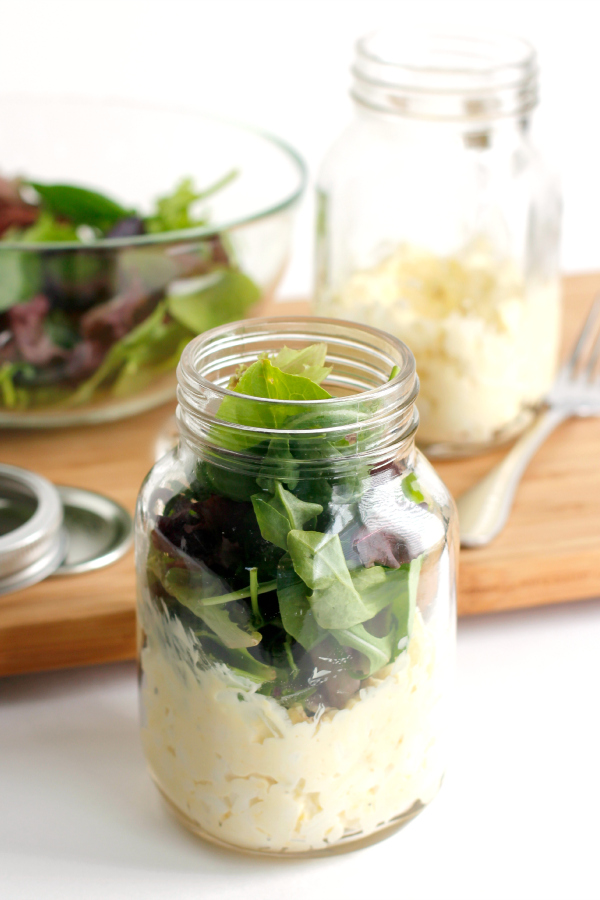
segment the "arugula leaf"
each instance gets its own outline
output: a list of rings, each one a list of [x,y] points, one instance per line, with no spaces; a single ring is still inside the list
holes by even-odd
[[[261,634],[232,621],[228,610],[215,606],[205,606],[201,600],[205,597],[210,597],[214,592],[222,593],[222,581],[205,567],[198,571],[190,572],[182,568],[173,566],[167,570],[161,579],[164,588],[181,603],[213,630],[226,647],[234,649],[256,646],[261,640]]]
[[[160,371],[170,368],[192,336],[190,332],[186,330],[178,323],[168,319],[166,312],[165,301],[161,301],[148,317],[111,347],[103,361],[90,378],[83,382],[70,398],[69,405],[76,405],[89,402],[96,391],[106,382],[113,381],[113,392],[118,396],[123,396],[138,389]]]
[[[275,492],[275,502],[280,504],[284,510],[292,530],[302,530],[305,525],[323,512],[323,507],[317,503],[306,502],[298,498],[292,493],[283,488],[281,484],[278,484]]]
[[[202,191],[197,191],[191,178],[184,178],[179,182],[172,193],[157,200],[155,213],[144,220],[146,229],[150,233],[158,233],[186,229],[206,225],[208,221],[206,217],[196,219],[192,215],[192,205],[198,201],[205,199],[223,188],[238,175],[238,171],[233,170],[212,185]]]
[[[339,535],[293,530],[288,534],[288,548],[295,570],[299,576],[314,593],[308,598],[316,620],[321,627],[327,629],[349,627],[372,618],[372,612],[363,602],[360,595],[354,586],[344,555]]]
[[[282,371],[287,374],[301,375],[319,384],[331,373],[332,367],[324,366],[327,350],[327,345],[323,343],[311,345],[298,351],[293,350],[284,346],[272,360],[273,364]]]
[[[300,410],[291,406],[281,406],[262,403],[254,403],[247,397],[293,401],[297,400],[306,401],[332,398],[329,393],[306,377],[285,373],[272,364],[269,359],[261,358],[252,364],[242,375],[234,390],[237,393],[245,395],[244,400],[229,396],[222,401],[218,413],[219,418],[231,423],[252,428],[281,428],[288,417],[298,414]]]
[[[360,674],[362,678],[370,676],[381,669],[390,662],[393,654],[395,635],[391,630],[386,637],[379,638],[369,633],[362,624],[358,624],[348,629],[332,629],[331,633],[341,646],[356,649],[368,660],[367,670]]]
[[[284,489],[281,484],[277,483],[274,496],[267,499],[264,495],[256,494],[251,497],[254,510],[262,537],[266,540],[285,550],[287,549],[287,535],[292,530],[302,530],[304,525],[322,513],[323,509],[321,505],[300,500],[292,493]]]
[[[256,481],[260,488],[273,492],[278,481],[285,482],[291,491],[297,487],[299,479],[299,466],[290,449],[290,442],[289,435],[271,439]]]
[[[245,648],[233,649],[227,648],[214,633],[205,631],[201,629],[192,629],[194,633],[201,641],[205,651],[213,644],[215,649],[214,658],[219,662],[225,663],[237,674],[249,679],[259,685],[275,681],[278,674],[275,668],[260,662]]]
[[[301,644],[306,650],[310,650],[324,639],[326,633],[317,623],[308,599],[308,588],[295,572],[291,558],[289,554],[285,554],[279,562],[277,573],[277,592],[282,622],[286,632]]]
[[[371,675],[389,663],[394,661],[406,647],[411,634],[414,620],[419,575],[423,556],[416,559],[395,569],[376,566],[366,569],[353,570],[353,583],[360,589],[364,601],[381,610],[389,606],[392,618],[391,626],[387,634],[382,637],[373,636],[361,623],[348,629],[332,629],[331,633],[341,645],[355,649],[365,656],[369,663],[365,678]]]
[[[267,500],[256,494],[251,497],[252,503],[255,515],[263,538],[276,546],[286,550],[287,548],[287,536],[290,530],[290,523],[286,516],[276,509],[274,498]]]
[[[376,565],[369,568],[359,567],[350,571],[353,585],[360,594],[363,604],[370,614],[368,618],[372,618],[380,611],[394,602],[398,595],[398,591],[404,588],[400,586],[408,580],[408,567],[402,568],[389,568]]]
[[[118,221],[136,213],[126,209],[116,202],[102,194],[79,186],[61,184],[45,185],[38,182],[28,182],[40,196],[42,209],[54,217],[67,220],[74,227],[84,224],[99,228],[103,232],[110,230]],[[44,240],[54,240],[57,238],[44,238]]]
[[[261,684],[274,681],[277,677],[277,672],[275,668],[266,665],[260,662],[251,655],[247,649],[236,649],[229,651],[229,656],[231,660],[231,667],[236,672],[256,683]]]
[[[250,306],[260,298],[260,289],[248,276],[238,271],[224,270],[213,276],[208,276],[207,286],[191,294],[171,295],[166,298],[167,309],[171,316],[195,335],[222,324],[244,318]]]

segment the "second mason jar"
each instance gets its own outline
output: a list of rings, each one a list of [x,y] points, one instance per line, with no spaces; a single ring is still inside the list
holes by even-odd
[[[530,140],[531,113],[536,104],[538,75],[535,53],[525,41],[496,35],[441,35],[390,30],[362,39],[357,46],[352,93],[356,109],[355,120],[329,152],[321,169],[318,186],[316,311],[363,322],[391,331],[407,343],[415,354],[421,383],[419,443],[432,455],[452,455],[478,452],[516,435],[530,420],[552,382],[556,366],[560,325],[560,291],[558,271],[560,200],[556,181]]]
[[[143,745],[151,773],[170,806],[189,828],[213,842],[261,853],[295,855],[339,851],[388,833],[417,813],[436,795],[444,772],[447,704],[452,679],[455,613],[456,518],[452,498],[415,446],[417,380],[413,355],[400,341],[374,329],[326,319],[259,319],[215,329],[194,340],[184,351],[178,371],[180,445],[155,464],[140,493],[136,527],[136,558],[139,592],[139,638]]]

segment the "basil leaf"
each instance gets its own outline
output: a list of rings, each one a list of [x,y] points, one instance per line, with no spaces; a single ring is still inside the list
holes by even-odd
[[[250,306],[260,298],[260,289],[248,276],[238,271],[225,270],[216,277],[210,276],[206,287],[194,293],[168,296],[166,300],[167,309],[171,316],[196,335],[222,324],[244,318]]]
[[[98,228],[103,232],[108,230],[120,220],[134,214],[132,210],[128,210],[109,198],[97,192],[76,186],[62,184],[46,185],[35,182],[28,182],[40,196],[42,208],[53,216],[67,220],[76,227],[85,224]]]
[[[266,540],[285,550],[287,549],[287,535],[292,530],[302,530],[305,524],[318,516],[323,511],[323,507],[319,504],[302,501],[286,490],[278,483],[273,497],[267,499],[259,494],[254,495],[251,499],[262,537]]]
[[[326,632],[320,628],[316,621],[307,596],[308,590],[304,583],[295,572],[291,558],[289,554],[285,554],[279,562],[277,573],[277,592],[282,623],[287,633],[300,643],[306,650],[310,650],[324,639]]]

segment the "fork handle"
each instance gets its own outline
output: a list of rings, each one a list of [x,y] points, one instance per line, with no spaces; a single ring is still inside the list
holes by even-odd
[[[502,530],[508,518],[519,482],[529,462],[542,443],[569,414],[567,410],[555,407],[548,409],[539,415],[534,422],[517,441],[503,460],[497,465],[479,482],[460,496],[457,501],[459,520],[461,545],[465,547],[478,547],[487,544]]]

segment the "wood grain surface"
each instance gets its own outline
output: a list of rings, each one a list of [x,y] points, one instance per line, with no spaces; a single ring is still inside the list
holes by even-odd
[[[600,418],[567,421],[544,445],[531,464],[520,487],[511,518],[504,532],[488,547],[461,551],[459,587],[459,611],[462,615],[517,608],[600,596]],[[135,655],[135,581],[132,551],[106,569],[81,575],[48,579],[40,584],[0,598],[0,675],[128,659]],[[56,483],[89,488],[110,495],[133,512],[139,486],[152,464],[156,437],[174,409],[172,404],[121,422],[49,431],[0,431],[0,461],[35,470]],[[586,274],[565,279],[565,347],[570,347],[596,291],[600,290],[600,274]],[[456,496],[482,476],[504,455],[500,451],[475,458],[437,463],[436,469]],[[306,304],[283,303],[276,308],[284,314],[306,312]]]

